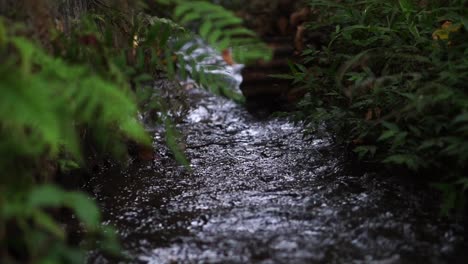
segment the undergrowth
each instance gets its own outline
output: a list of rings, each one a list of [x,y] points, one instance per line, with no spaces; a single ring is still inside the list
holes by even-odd
[[[226,89],[221,77],[213,73],[212,68],[196,67],[205,55],[191,56],[197,45],[193,40],[199,37],[219,50],[232,48],[236,60],[241,63],[271,56],[264,44],[259,41],[252,32],[242,27],[242,21],[221,7],[206,1],[159,1],[151,3],[162,9],[154,13],[141,1],[85,1],[87,9],[76,18],[68,18],[59,13],[54,13],[58,6],[68,2],[48,0],[34,1],[18,1],[0,16],[0,137],[0,263],[84,263],[86,250],[99,248],[113,254],[119,254],[118,240],[110,227],[102,227],[100,213],[94,202],[83,193],[65,190],[56,184],[57,175],[79,167],[88,168],[90,152],[120,160],[126,160],[129,140],[145,147],[151,145],[151,140],[138,116],[139,112],[156,111],[153,121],[166,126],[167,144],[181,163],[187,162],[175,143],[176,132],[167,111],[168,107],[153,84],[154,79],[184,80],[190,77],[201,86],[241,101],[241,97]],[[58,220],[68,213],[75,215],[85,239],[78,245],[72,241],[69,233]],[[169,17],[156,17],[152,13],[175,14]],[[181,50],[188,43],[193,43],[191,49]],[[34,8],[21,8],[32,3]]]
[[[463,0],[433,1],[414,1],[410,0],[388,1],[376,0],[354,1],[333,1],[309,0],[311,10],[319,10],[308,24],[308,32],[326,32],[329,40],[318,48],[311,42],[302,55],[303,62],[292,67],[291,78],[297,86],[307,89],[308,93],[295,117],[305,120],[311,132],[324,123],[334,134],[337,142],[348,145],[363,162],[381,163],[390,168],[403,167],[425,179],[444,194],[443,213],[448,214],[461,212],[465,202],[468,185],[467,171],[468,159],[468,95],[467,91],[468,75],[468,2]]]

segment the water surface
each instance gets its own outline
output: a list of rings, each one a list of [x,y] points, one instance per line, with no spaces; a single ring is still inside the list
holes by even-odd
[[[183,134],[183,143],[191,163],[190,170],[175,163],[169,151],[161,144],[155,144],[155,161],[135,163],[123,172],[115,166],[92,179],[88,185],[105,212],[105,223],[116,226],[122,239],[124,249],[131,263],[360,263],[456,263],[463,240],[461,227],[449,221],[440,219],[434,193],[416,184],[404,182],[397,177],[380,177],[373,175],[352,173],[347,167],[342,150],[332,145],[325,137],[304,136],[302,126],[283,119],[273,118],[258,121],[236,103],[193,88],[189,93],[190,103],[189,113],[179,127]],[[115,263],[94,252],[90,257],[90,263]],[[155,131],[155,142],[162,142],[162,131]]]

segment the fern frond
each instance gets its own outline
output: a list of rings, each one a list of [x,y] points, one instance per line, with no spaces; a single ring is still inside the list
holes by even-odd
[[[197,34],[201,36],[209,45],[219,50],[230,48],[234,48],[234,59],[240,63],[248,63],[255,60],[270,60],[272,55],[271,51],[266,44],[256,37],[256,33],[248,29],[243,26],[243,21],[232,12],[219,5],[204,1],[193,1],[173,0],[172,2],[177,4],[174,13],[174,19],[183,25],[188,26],[193,25],[197,25]]]
[[[107,131],[106,141],[111,134],[117,138],[127,137],[142,142],[149,142],[147,135],[137,120],[137,108],[129,89],[123,88],[101,78],[85,66],[71,66],[60,59],[51,57],[28,40],[20,37],[12,37],[6,40],[6,45],[0,48],[0,53],[5,54],[7,47],[13,47],[18,51],[7,56],[7,62],[0,67],[2,96],[0,100],[0,135],[7,136],[8,140],[1,141],[0,152],[1,156],[17,157],[49,155],[54,158],[63,148],[79,160],[80,156],[79,138],[77,132],[77,126],[86,124],[97,131]],[[15,61],[21,61],[20,65],[15,65]],[[118,133],[113,133],[109,131],[118,131]]]
[[[141,42],[136,53],[142,53],[141,50],[151,51],[151,64],[157,69],[164,73],[170,78],[176,78],[183,81],[190,79],[194,81],[200,86],[213,92],[214,93],[226,96],[239,102],[243,101],[241,95],[235,91],[231,91],[232,88],[227,81],[226,75],[221,73],[221,65],[225,61],[218,61],[211,63],[207,63],[207,61],[216,60],[216,56],[217,51],[206,47],[207,43],[194,33],[188,30],[171,20],[163,18],[153,17],[147,17],[143,19],[148,26],[140,27],[141,30],[135,34],[141,37]],[[145,60],[144,56],[138,60]]]

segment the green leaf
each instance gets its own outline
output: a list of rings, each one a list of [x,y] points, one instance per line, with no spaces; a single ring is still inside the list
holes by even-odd
[[[64,191],[53,185],[43,185],[34,188],[29,194],[28,200],[28,204],[31,208],[46,207],[60,207],[64,205]]]
[[[28,75],[31,71],[32,65],[32,58],[34,54],[37,50],[34,46],[34,45],[24,38],[18,37],[14,37],[10,40],[16,48],[17,48],[21,55],[21,66],[22,72],[24,75]]]
[[[452,209],[454,209],[457,201],[457,191],[453,185],[454,184],[439,183],[441,184],[432,184],[432,186],[442,192],[443,196],[443,202],[441,208],[441,213],[445,216],[449,216]]]
[[[101,228],[104,236],[103,250],[107,253],[108,253],[112,254],[116,256],[120,256],[122,254],[121,250],[122,250],[120,245],[119,242],[119,238],[117,235],[118,232],[112,227],[110,226],[104,226]]]
[[[176,160],[181,164],[187,167],[189,167],[190,163],[186,157],[185,153],[182,150],[177,142],[177,140],[179,137],[176,130],[173,126],[172,122],[167,118],[165,120],[165,124],[166,134],[165,132],[166,143],[169,148],[173,154]]]
[[[399,2],[401,9],[404,12],[402,13],[408,14],[414,11],[414,7],[413,2],[412,0],[399,0]]]
[[[413,170],[417,170],[420,166],[421,164],[420,160],[416,155],[408,154],[398,154],[390,156],[383,160],[384,163],[391,163],[400,165],[404,165]]]
[[[80,165],[76,162],[73,160],[65,159],[62,159],[58,160],[59,167],[61,172],[68,172],[75,169],[79,169],[80,167]]]
[[[202,36],[205,39],[209,39],[209,35],[212,30],[212,23],[209,21],[207,21],[201,25],[199,32],[201,37]]]
[[[72,192],[65,195],[65,201],[67,206],[72,209],[78,218],[89,228],[93,228],[93,229],[97,228],[100,224],[101,216],[98,208],[94,202],[89,197],[82,193]]]
[[[455,124],[464,122],[468,122],[468,113],[464,113],[460,114],[453,119],[452,123]]]
[[[134,118],[126,118],[126,119],[120,121],[120,129],[128,136],[134,140],[138,142],[144,144],[149,145],[151,144],[151,140],[148,134],[139,122],[139,121]]]
[[[394,130],[386,130],[388,131],[384,131],[380,137],[379,136],[378,141],[382,141],[386,140],[395,136],[398,132]]]
[[[386,128],[393,131],[397,131],[396,132],[400,130],[398,126],[394,123],[389,122],[385,121],[382,121],[381,124]]]
[[[361,159],[365,157],[367,155],[374,156],[377,150],[377,146],[369,145],[365,146],[362,146],[356,147],[353,151],[358,154],[359,158]]]
[[[65,240],[65,233],[61,226],[58,223],[42,210],[34,210],[34,212],[32,216],[36,224],[52,234],[61,240]]]

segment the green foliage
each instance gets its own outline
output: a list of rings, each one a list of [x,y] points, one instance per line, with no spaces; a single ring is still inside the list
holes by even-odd
[[[193,53],[200,45],[195,39],[200,37],[220,50],[232,47],[239,62],[268,58],[269,50],[252,33],[241,26],[241,21],[231,13],[216,5],[201,1],[198,6],[189,1],[173,2],[175,18],[182,18],[181,22],[190,24],[190,28],[199,28],[195,34],[169,19],[148,15],[140,1],[129,4],[132,10],[120,10],[117,4],[107,5],[99,1],[89,1],[89,10],[78,19],[70,19],[67,28],[43,29],[51,38],[44,49],[32,38],[27,38],[31,25],[26,26],[12,19],[24,18],[20,11],[15,12],[18,16],[0,19],[0,56],[2,60],[0,67],[0,177],[0,263],[84,263],[84,250],[100,248],[111,253],[119,253],[117,240],[112,230],[101,226],[100,214],[95,203],[82,193],[66,191],[54,185],[58,170],[63,173],[86,165],[87,156],[90,150],[118,158],[126,158],[128,140],[147,145],[151,142],[138,117],[138,112],[154,112],[155,121],[166,127],[166,143],[178,161],[187,165],[187,161],[178,144],[178,134],[169,116],[171,105],[162,97],[161,90],[153,84],[154,79],[184,80],[190,78],[213,91],[241,101],[241,96],[229,90],[222,75],[216,73],[216,66],[199,64],[208,54]],[[87,239],[78,246],[70,242],[69,234],[58,220],[70,212],[75,216]],[[42,14],[45,10],[40,10],[37,21],[42,21],[36,27],[47,25],[47,17]],[[181,49],[189,44],[189,49]]]
[[[59,58],[49,56],[40,48],[29,40],[7,31],[4,22],[0,22],[0,31],[2,35],[0,46],[0,53],[4,60],[0,68],[0,89],[2,93],[0,100],[0,154],[2,158],[0,162],[0,246],[35,262],[55,262],[80,263],[84,255],[66,244],[66,236],[63,229],[45,209],[69,207],[86,228],[89,233],[108,237],[100,228],[100,218],[98,208],[83,194],[63,191],[53,186],[36,186],[36,184],[50,179],[55,172],[48,165],[60,157],[66,155],[78,161],[82,161],[82,152],[79,134],[83,127],[87,127],[90,134],[110,152],[117,152],[125,148],[124,139],[129,138],[144,143],[149,142],[148,137],[136,118],[137,108],[129,89],[117,85],[97,75],[87,66],[72,66]],[[0,255],[1,263],[16,263],[12,255]],[[11,228],[18,228],[17,234]]]
[[[378,161],[393,166],[402,166],[426,176],[429,181],[441,181],[450,195],[444,208],[452,208],[463,202],[466,189],[461,183],[466,181],[468,158],[468,94],[465,86],[468,81],[468,38],[466,32],[468,24],[468,3],[464,1],[430,1],[429,5],[410,0],[390,1],[371,0],[361,1],[333,1],[311,0],[309,5],[322,11],[309,25],[309,30],[319,31],[328,29],[329,42],[321,47],[310,47],[303,53],[304,65],[297,65],[298,70],[291,75],[297,84],[307,88],[309,93],[301,105],[296,117],[307,121],[312,131],[323,122],[336,134],[336,140],[352,147],[359,157],[368,161]],[[458,194],[452,193],[456,189]]]
[[[198,34],[212,46],[220,50],[224,50],[229,48],[233,48],[234,58],[237,62],[246,63],[260,59],[267,60],[271,59],[271,53],[266,45],[257,38],[254,32],[242,26],[243,21],[231,12],[218,5],[203,1],[178,1],[178,4],[174,12],[174,16],[181,24],[186,25],[192,23],[199,23],[198,30]]]
[[[81,221],[86,229],[89,235],[95,235],[100,236],[108,251],[117,254],[118,246],[116,238],[109,229],[103,229],[100,225],[100,213],[96,206],[86,195],[76,192],[66,192],[52,185],[44,185],[32,188],[30,192],[24,193],[17,192],[13,193],[7,193],[8,203],[3,204],[0,213],[3,223],[16,223],[19,230],[9,230],[3,229],[4,235],[8,236],[8,245],[11,251],[21,254],[23,258],[30,258],[33,262],[44,263],[83,263],[85,258],[83,252],[68,246],[66,242],[67,237],[64,230],[47,211],[56,208],[68,208],[73,210],[79,221]],[[2,256],[2,263],[14,263],[13,259],[6,256]],[[13,232],[18,232],[26,237],[19,236]]]
[[[178,70],[182,78],[186,76],[190,77],[202,86],[217,94],[220,94],[239,102],[244,102],[242,95],[235,93],[226,83],[226,79],[224,75],[216,72],[218,66],[212,65],[205,65],[201,63],[206,57],[212,55],[204,53],[194,55],[194,51],[200,48],[200,44],[207,44],[219,51],[232,50],[234,60],[238,63],[249,63],[258,60],[270,60],[272,56],[271,50],[266,44],[259,40],[255,33],[243,26],[243,21],[230,11],[219,5],[204,1],[164,0],[166,1],[158,0],[157,2],[174,5],[173,19],[187,28],[193,29],[193,31],[184,31],[176,37],[171,36],[172,44],[166,54],[176,54],[177,60],[179,64]],[[201,38],[205,43],[197,43],[194,39]],[[189,48],[182,50],[182,48],[188,44]],[[168,67],[176,68],[172,65],[168,64]]]

